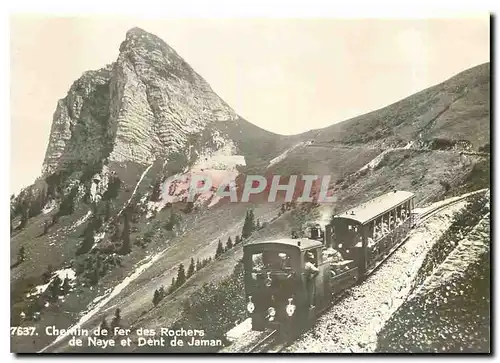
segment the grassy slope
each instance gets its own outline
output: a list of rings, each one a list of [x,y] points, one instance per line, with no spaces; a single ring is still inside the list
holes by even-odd
[[[424,140],[439,137],[457,140],[468,140],[472,143],[475,150],[489,142],[489,132],[490,66],[488,62],[462,72],[446,81],[422,91],[381,109],[365,114],[335,125],[319,130],[317,141],[324,142],[359,143],[366,143],[394,145],[404,146],[409,141],[418,140],[420,135]]]
[[[331,175],[331,181],[334,182],[359,169],[378,155],[382,151],[378,149],[368,149],[358,148],[350,149],[330,147],[306,146],[302,146],[295,149],[282,161],[270,167],[270,171],[277,174],[300,174]]]

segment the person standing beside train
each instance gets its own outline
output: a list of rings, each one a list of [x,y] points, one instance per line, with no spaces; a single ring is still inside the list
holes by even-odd
[[[309,307],[314,307],[315,285],[315,277],[319,274],[319,270],[315,263],[315,259],[313,253],[307,251],[305,258],[305,263],[304,268],[306,275],[306,280],[307,288],[309,303]]]

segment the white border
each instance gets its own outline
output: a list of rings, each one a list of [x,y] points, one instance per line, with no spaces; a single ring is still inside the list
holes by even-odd
[[[210,1],[196,0],[172,1],[163,0],[117,1],[91,0],[78,1],[64,0],[46,0],[42,1],[32,0],[16,0],[8,4],[2,3],[2,20],[0,41],[4,52],[1,58],[2,96],[4,115],[0,123],[2,140],[0,156],[5,177],[0,179],[3,196],[7,199],[9,195],[9,179],[4,170],[10,170],[10,164],[9,60],[9,24],[8,15],[15,13],[27,13],[65,16],[100,15],[114,15],[148,17],[267,17],[383,17],[387,18],[448,17],[479,15],[497,10],[499,2],[494,0],[440,0],[401,1],[383,0],[365,0],[331,1],[309,0],[304,1],[290,0],[225,0],[214,0]],[[9,321],[10,299],[4,298],[0,324],[5,338],[0,340],[2,345],[2,352],[8,354],[8,360],[13,361],[16,357],[10,353],[10,340],[7,327]],[[1,225],[6,237],[9,229],[7,223],[8,210],[6,201],[2,207]],[[10,263],[7,239],[2,243],[5,271]],[[10,291],[10,273],[4,272],[2,279],[4,292]],[[106,357],[92,357],[98,361],[104,361]],[[175,360],[179,357],[163,357],[161,359]],[[47,361],[51,356],[38,358]],[[345,359],[335,355],[334,360]],[[198,359],[191,357],[182,360]],[[495,103],[499,100],[495,94]],[[199,359],[208,359],[205,355]],[[71,356],[71,360],[80,358]],[[374,358],[384,360],[386,357]],[[498,45],[497,37],[494,45]],[[496,168],[499,162],[497,157]],[[499,131],[497,126],[496,136]]]
[[[413,17],[426,17],[469,16],[473,13],[479,14],[493,10],[495,2],[487,0],[434,0],[406,1],[379,0],[375,1],[365,0],[334,1],[328,0],[192,0],[179,1],[163,0],[119,1],[87,0],[80,2],[57,0],[38,1],[34,0],[18,0],[12,2],[8,5],[10,12],[27,12],[64,15],[101,14],[123,15],[153,17],[292,17]]]

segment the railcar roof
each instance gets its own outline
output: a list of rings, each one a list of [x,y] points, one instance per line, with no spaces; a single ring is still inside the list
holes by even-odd
[[[312,248],[319,247],[323,245],[321,241],[305,238],[291,239],[293,238],[282,238],[284,239],[271,240],[257,241],[251,242],[243,246],[246,247],[255,246],[259,245],[270,244],[284,245],[296,247],[302,250],[306,250]],[[298,242],[301,242],[299,247]]]
[[[413,193],[405,191],[395,191],[380,196],[366,202],[335,216],[336,219],[345,218],[353,220],[363,224],[370,221],[386,211],[401,204],[414,197]]]

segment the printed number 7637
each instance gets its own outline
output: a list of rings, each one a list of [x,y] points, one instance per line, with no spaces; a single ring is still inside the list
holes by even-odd
[[[18,336],[30,336],[35,334],[36,327],[10,327],[11,336],[17,335]]]

